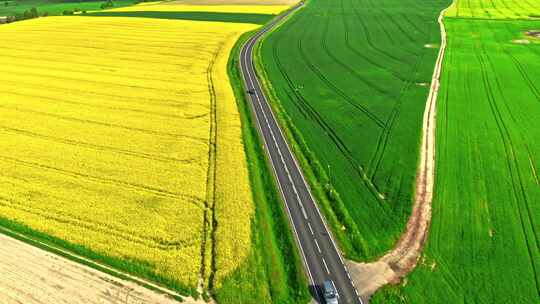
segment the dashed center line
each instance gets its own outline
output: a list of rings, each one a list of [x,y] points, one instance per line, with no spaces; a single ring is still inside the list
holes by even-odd
[[[308,227],[312,235],[314,235],[314,232],[310,223],[311,222],[306,223],[308,224]]]
[[[330,274],[330,271],[324,258],[322,258],[322,260],[328,275]]]
[[[322,253],[321,249],[317,241],[317,239],[314,239],[314,241],[318,250],[319,253]]]

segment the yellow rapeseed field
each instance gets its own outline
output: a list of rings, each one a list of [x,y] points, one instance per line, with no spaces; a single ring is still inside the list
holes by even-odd
[[[239,35],[258,26],[249,24],[139,18],[70,16],[42,18],[0,26],[3,46],[0,52],[0,218],[25,225],[35,230],[86,248],[103,256],[124,260],[144,267],[155,275],[191,288],[196,287],[202,274],[207,284],[211,267],[215,268],[215,286],[219,287],[222,279],[234,270],[250,252],[251,220],[254,211],[242,141],[239,116],[226,71],[228,56]],[[184,10],[184,6],[166,5],[168,10]],[[154,6],[137,6],[138,11]],[[258,7],[252,6],[250,11],[257,12]]]

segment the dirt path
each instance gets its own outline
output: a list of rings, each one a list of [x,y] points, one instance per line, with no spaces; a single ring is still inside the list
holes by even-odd
[[[389,283],[397,283],[415,267],[418,261],[426,239],[428,235],[431,218],[431,204],[432,200],[435,174],[435,143],[436,121],[436,102],[440,84],[440,75],[446,44],[446,33],[443,22],[443,16],[446,9],[441,12],[438,20],[440,25],[441,35],[441,44],[433,75],[423,120],[423,129],[420,164],[417,172],[415,198],[412,213],[407,224],[406,231],[392,250],[377,261],[370,263],[363,263],[347,262],[349,270],[358,291],[367,302],[372,294],[379,288]]]
[[[0,303],[5,304],[23,303],[27,304],[72,303],[107,304],[167,304],[180,303],[163,295],[140,286],[132,282],[125,281],[32,246],[4,235],[0,233]],[[185,298],[183,303],[205,303]]]

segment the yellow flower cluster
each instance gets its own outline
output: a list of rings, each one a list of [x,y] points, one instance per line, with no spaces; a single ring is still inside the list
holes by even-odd
[[[249,253],[253,205],[241,135],[240,120],[226,70],[227,60],[233,44],[242,33],[254,29],[256,25],[164,19],[71,16],[42,18],[0,26],[0,33],[5,47],[0,48],[0,173],[0,217],[24,224],[33,229],[90,249],[103,255],[149,265],[155,274],[195,288],[200,277],[202,263],[209,265],[212,258],[217,268],[216,284],[239,265]],[[214,232],[216,256],[212,257],[211,226],[204,226],[214,217],[218,224]],[[182,9],[169,4],[169,9]]]

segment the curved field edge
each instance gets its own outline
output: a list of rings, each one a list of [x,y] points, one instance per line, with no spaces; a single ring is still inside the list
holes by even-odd
[[[242,123],[242,133],[249,169],[249,174],[256,211],[252,226],[253,248],[254,254],[234,273],[228,277],[221,288],[215,291],[215,297],[218,302],[245,303],[306,303],[311,299],[307,289],[308,283],[304,273],[302,264],[279,193],[254,120],[246,97],[239,66],[239,57],[241,46],[257,31],[252,31],[242,35],[233,48],[229,57],[228,70],[229,78],[235,94]],[[247,284],[258,286],[251,291],[245,289]],[[257,276],[252,280],[246,280],[246,276]]]
[[[331,227],[332,232],[336,238],[345,257],[349,259],[360,260],[364,258],[364,241],[358,231],[354,229],[355,225],[344,204],[339,194],[330,183],[330,178],[321,164],[313,153],[309,150],[301,133],[294,125],[279,101],[274,91],[264,68],[264,64],[261,54],[261,47],[267,38],[281,26],[295,17],[298,12],[305,9],[310,5],[310,1],[306,1],[303,7],[286,18],[278,25],[262,37],[260,41],[255,47],[255,56],[254,60],[256,71],[266,95],[269,99],[273,111],[283,132],[287,138],[288,143],[301,167],[304,175],[317,202],[323,211],[327,222]]]

